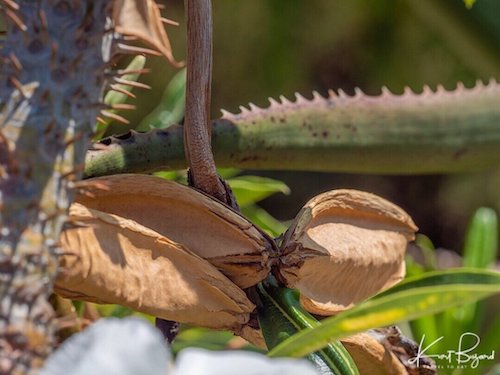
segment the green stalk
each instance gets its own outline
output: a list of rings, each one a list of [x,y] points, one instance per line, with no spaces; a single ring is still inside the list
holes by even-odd
[[[317,327],[321,325],[314,317],[302,308],[299,301],[299,295],[298,291],[278,286],[274,278],[270,277],[262,283],[257,288],[262,305],[259,309],[259,320],[268,348],[272,349],[276,346],[302,329]],[[348,352],[339,340],[329,344],[317,352],[310,354],[308,359],[320,366],[326,365],[334,374],[343,375],[359,375],[356,365]]]

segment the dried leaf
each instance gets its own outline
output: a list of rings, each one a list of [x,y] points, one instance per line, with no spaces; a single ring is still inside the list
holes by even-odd
[[[360,374],[381,375],[408,375],[406,368],[392,352],[368,333],[360,333],[341,340],[342,343],[354,360],[358,369]]]
[[[141,312],[166,319],[208,327],[231,329],[238,332],[241,326],[248,321],[250,312],[254,310],[254,305],[249,301],[243,291],[224,276],[209,263],[191,252],[183,246],[131,220],[87,208],[79,204],[72,204],[70,212],[71,219],[78,222],[78,226],[68,225],[62,233],[61,242],[64,252],[59,263],[61,268],[55,284],[55,291],[65,297],[99,303],[113,303],[120,304]]]
[[[124,35],[136,37],[145,43],[150,45],[164,55],[172,65],[177,66],[182,65],[175,61],[167,34],[164,28],[160,11],[154,0],[114,0],[113,11],[113,19],[115,26],[115,30],[119,33]]]
[[[307,203],[298,215],[286,234],[282,246],[283,255],[280,259],[279,273],[287,286],[299,289],[301,293],[301,302],[308,311],[322,315],[331,315],[344,310],[374,294],[393,285],[402,279],[405,273],[404,255],[408,241],[412,240],[417,229],[410,217],[399,207],[373,194],[352,190],[335,190],[317,196]]]
[[[199,256],[207,260],[242,289],[256,284],[267,276],[270,270],[271,264],[277,253],[274,243],[268,236],[246,219],[228,207],[208,196],[186,186],[153,176],[131,174],[108,176],[87,180],[90,185],[107,186],[107,189],[93,189],[90,194],[77,196],[76,201],[90,208],[117,215],[133,220],[182,245]]]

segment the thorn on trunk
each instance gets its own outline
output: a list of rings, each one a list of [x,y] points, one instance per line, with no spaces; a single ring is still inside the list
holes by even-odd
[[[28,29],[26,25],[18,16],[13,10],[9,9],[5,9],[5,13],[8,18],[18,27],[21,31],[26,32]]]
[[[101,113],[103,116],[107,117],[116,121],[124,124],[127,125],[130,123],[127,119],[121,116],[111,112],[110,111],[102,110]]]
[[[127,80],[122,78],[117,77],[113,79],[115,82],[120,84],[138,88],[148,89],[148,90],[152,88],[149,85],[139,82]]]

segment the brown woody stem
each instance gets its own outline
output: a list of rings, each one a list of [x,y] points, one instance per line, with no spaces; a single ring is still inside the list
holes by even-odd
[[[210,114],[211,79],[212,61],[212,17],[211,0],[185,0],[187,24],[187,72],[186,95],[186,111],[184,127],[184,146],[190,169],[191,182],[193,186],[226,203],[226,191],[217,174],[210,142],[211,131],[209,118]]]
[[[210,107],[212,60],[212,17],[211,0],[185,0],[187,24],[187,35],[188,39],[187,52],[186,112],[184,126],[184,148],[190,169],[189,177],[191,185],[223,202],[228,203],[226,190],[217,173],[210,143],[211,136]],[[166,340],[171,343],[174,339],[179,329],[179,323],[157,318],[156,325],[162,332]]]

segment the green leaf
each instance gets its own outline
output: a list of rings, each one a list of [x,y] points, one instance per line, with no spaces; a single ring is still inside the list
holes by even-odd
[[[269,178],[257,176],[239,176],[227,180],[237,200],[240,207],[244,207],[266,198],[273,194],[280,192],[287,195],[291,192],[286,184],[280,181]]]
[[[212,350],[222,350],[227,349],[230,340],[234,338],[234,336],[231,332],[225,331],[217,331],[205,328],[183,326],[180,333],[178,334],[171,347],[173,352],[176,354],[183,349],[190,347],[197,347]]]
[[[117,104],[121,104],[126,103],[129,98],[128,96],[122,93],[115,91],[111,90],[106,93],[103,101],[107,106],[111,106]],[[143,69],[146,62],[146,57],[139,55],[132,60],[125,70],[133,71]],[[95,134],[94,139],[97,140],[101,139],[105,133],[112,120],[105,118],[104,123],[100,122],[97,123],[97,129]],[[129,81],[137,81],[141,75],[138,73],[132,73],[130,74],[125,74],[122,78]],[[125,90],[131,92],[133,89],[133,87],[128,85],[122,84],[115,84],[116,88],[121,90]],[[116,110],[108,110],[111,112],[116,113]]]
[[[270,350],[302,329],[316,327],[321,325],[315,318],[302,308],[299,301],[299,295],[298,291],[278,286],[276,280],[269,276],[265,281],[258,285],[259,298],[261,303],[258,309],[259,322],[267,345]],[[335,374],[346,375],[359,375],[356,365],[348,352],[341,343],[337,341],[328,345],[315,353],[308,354],[308,359],[321,367],[327,365]]]
[[[282,223],[269,214],[267,211],[261,208],[256,205],[249,205],[251,206],[242,207],[241,210],[244,216],[253,223],[273,237],[277,237],[286,231],[287,227]]]
[[[184,117],[185,105],[186,73],[186,69],[184,68],[177,73],[171,80],[165,89],[159,104],[152,112],[145,117],[136,128],[137,131],[148,131],[152,129],[162,129],[179,122]]]
[[[221,178],[226,179],[228,179],[237,176],[239,173],[240,175],[241,170],[236,168],[217,168],[217,171]]]
[[[431,240],[426,236],[422,234],[418,234],[416,237],[415,243],[418,245],[422,252],[424,257],[425,269],[429,271],[431,270],[435,270],[438,268],[437,263],[435,248]]]
[[[467,230],[463,252],[463,263],[465,267],[472,267],[484,269],[488,268],[496,259],[498,239],[498,225],[497,216],[494,210],[487,208],[479,208],[474,214],[470,222]],[[446,339],[442,341],[444,346],[450,343],[457,342],[462,332],[478,332],[484,320],[484,305],[483,300],[479,302],[458,307],[444,312],[440,317],[440,326]]]
[[[186,170],[178,170],[176,171],[162,171],[153,173],[155,176],[163,178],[168,180],[175,181],[182,184],[187,184],[187,179]]]
[[[320,349],[332,341],[372,328],[393,324],[403,320],[413,319],[426,315],[435,313],[457,305],[474,302],[500,291],[500,274],[492,271],[455,269],[441,272],[433,272],[404,281],[392,288],[341,314],[323,320],[320,327],[304,330],[278,345],[270,352],[270,356],[287,356],[300,357]]]
[[[478,209],[473,216],[468,229],[466,236],[463,254],[464,260],[463,265],[466,267],[486,268],[494,262],[496,258],[498,247],[498,222],[496,213],[493,209],[483,207]]]
[[[471,9],[474,4],[477,1],[475,0],[464,0],[464,2],[467,8],[470,9]]]

